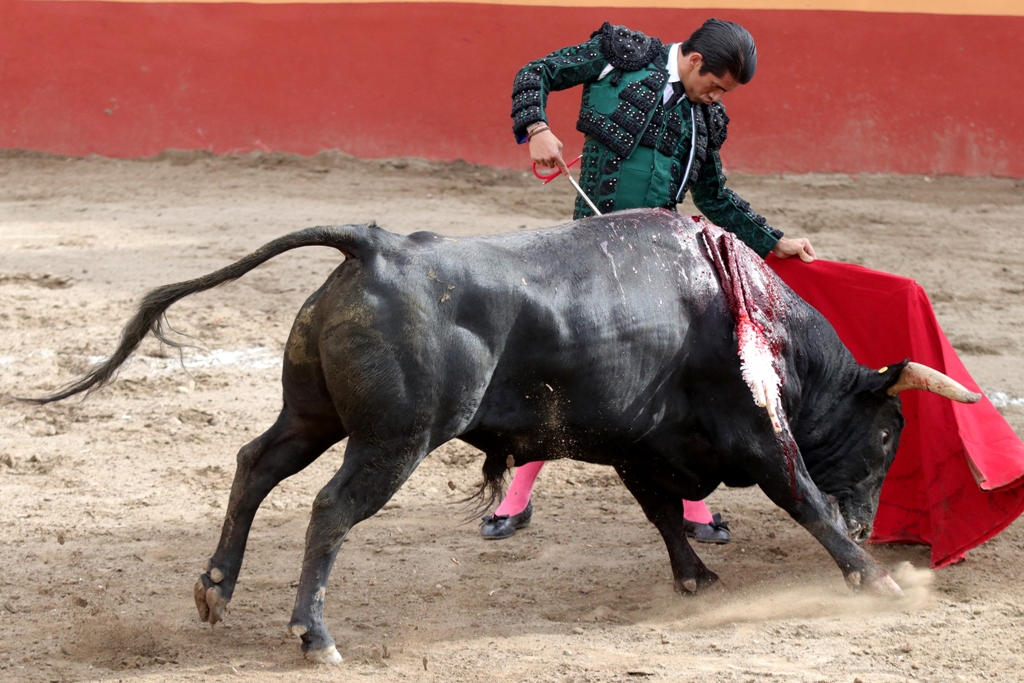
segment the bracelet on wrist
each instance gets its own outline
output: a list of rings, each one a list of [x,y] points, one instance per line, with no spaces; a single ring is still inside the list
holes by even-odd
[[[527,133],[527,138],[530,139],[536,135],[542,132],[548,131],[551,129],[546,125],[540,125],[528,130]]]

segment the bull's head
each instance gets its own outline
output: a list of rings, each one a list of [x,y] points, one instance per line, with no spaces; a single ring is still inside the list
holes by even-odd
[[[870,537],[883,481],[894,459],[904,422],[900,409],[899,392],[910,389],[925,390],[959,402],[976,403],[982,396],[969,390],[937,370],[912,362],[905,361],[879,370],[861,367],[853,389],[834,406],[826,420],[828,425],[818,424],[809,431],[809,449],[802,448],[809,473],[821,491],[833,497],[851,536],[858,542],[864,542]]]

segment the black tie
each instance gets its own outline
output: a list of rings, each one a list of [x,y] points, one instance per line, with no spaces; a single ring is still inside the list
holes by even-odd
[[[673,90],[673,92],[668,101],[665,105],[665,109],[670,109],[678,103],[685,93],[684,87],[681,81],[676,81],[670,84]]]

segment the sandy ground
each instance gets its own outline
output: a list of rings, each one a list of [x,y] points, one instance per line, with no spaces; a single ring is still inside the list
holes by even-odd
[[[567,217],[573,197],[563,182],[542,188],[523,172],[408,160],[365,162],[330,153],[306,160],[266,154],[226,160],[179,152],[148,161],[72,160],[9,153],[0,160],[0,680],[7,681],[593,681],[1018,681],[1024,660],[1024,523],[1018,522],[956,566],[931,574],[925,548],[874,546],[873,554],[895,570],[908,598],[886,602],[850,595],[826,552],[757,490],[718,490],[710,501],[732,521],[734,543],[697,549],[726,587],[691,599],[673,594],[664,544],[611,470],[567,461],[547,466],[537,486],[535,524],[505,542],[484,542],[455,503],[478,478],[480,460],[470,447],[455,441],[430,456],[382,512],[352,531],[332,574],[326,617],[346,661],[334,668],[305,663],[295,640],[285,638],[310,502],[342,460],[342,444],[271,494],[256,520],[240,582],[224,622],[212,630],[197,620],[191,592],[200,564],[215,548],[238,448],[270,425],[280,406],[279,359],[294,312],[339,261],[327,248],[290,252],[231,285],[187,300],[171,309],[171,324],[202,342],[180,361],[151,341],[115,384],[84,400],[35,409],[9,399],[58,387],[110,350],[140,294],[155,286],[204,274],[288,231],[310,225],[369,221],[402,233],[422,228],[461,236],[549,226]],[[981,386],[995,398],[1018,433],[1024,433],[1024,184],[1011,179],[825,176],[734,176],[731,185],[788,234],[810,236],[822,256],[912,276],[932,294],[941,323]]]

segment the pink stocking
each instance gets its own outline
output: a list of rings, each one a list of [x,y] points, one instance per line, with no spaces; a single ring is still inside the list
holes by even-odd
[[[713,516],[704,501],[694,501],[682,500],[684,518],[689,521],[698,524],[710,524],[713,520]]]
[[[516,515],[522,512],[530,501],[533,485],[544,464],[543,460],[529,463],[517,468],[510,484],[505,498],[495,511],[493,515]]]

